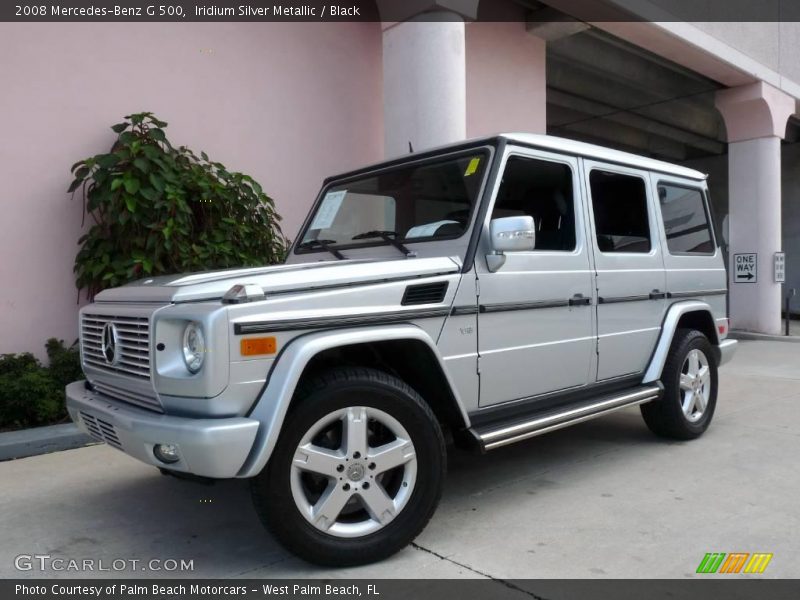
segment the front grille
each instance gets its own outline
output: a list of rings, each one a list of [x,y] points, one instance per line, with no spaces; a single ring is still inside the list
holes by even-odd
[[[145,380],[150,380],[149,322],[147,317],[139,317],[85,314],[82,319],[81,338],[83,357],[86,364],[94,368],[108,372],[121,374]],[[116,350],[119,354],[116,364],[109,364],[104,355],[102,347],[102,338],[104,327],[109,323],[113,323],[118,333],[118,342]]]
[[[102,394],[115,399],[151,410],[163,412],[163,408],[158,399],[155,395],[149,395],[135,391],[123,389],[98,380],[92,382],[93,388]]]
[[[84,411],[80,411],[81,419],[92,437],[98,441],[104,442],[121,450],[122,446],[115,429],[113,425]]]

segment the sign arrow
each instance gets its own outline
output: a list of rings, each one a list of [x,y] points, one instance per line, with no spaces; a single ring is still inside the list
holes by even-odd
[[[752,273],[748,272],[747,274],[741,275],[743,274],[738,274],[736,275],[736,279],[743,279],[752,280],[754,277]]]

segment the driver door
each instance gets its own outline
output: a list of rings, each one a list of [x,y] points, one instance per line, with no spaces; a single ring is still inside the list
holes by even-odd
[[[586,214],[581,198],[578,159],[539,151],[510,148],[506,152],[502,173],[484,229],[482,248],[489,251],[489,219],[528,215],[533,217],[536,236],[534,248],[528,251],[505,252],[503,265],[492,273],[484,253],[476,256],[479,287],[478,335],[480,384],[480,407],[550,396],[554,393],[581,387],[592,381],[596,366],[595,303],[590,251],[585,232]]]

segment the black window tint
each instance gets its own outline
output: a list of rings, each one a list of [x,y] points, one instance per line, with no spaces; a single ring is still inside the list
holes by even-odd
[[[650,232],[647,208],[647,199],[644,179],[639,177],[595,170],[590,173],[590,181],[596,237],[599,250],[605,253],[623,252],[630,253],[648,253],[651,248]]]
[[[671,253],[703,253],[712,254],[714,250],[708,215],[702,192],[699,190],[667,184],[659,184],[658,189],[660,206],[666,234],[668,248]]]
[[[535,250],[564,251],[573,251],[576,246],[572,170],[565,164],[512,156],[507,162],[491,218],[529,215],[533,217],[536,229],[536,237]]]

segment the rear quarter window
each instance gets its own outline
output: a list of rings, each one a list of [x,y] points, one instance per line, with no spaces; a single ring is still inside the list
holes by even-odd
[[[704,194],[700,189],[685,187],[675,184],[659,183],[658,188],[659,204],[664,225],[668,249],[671,254],[713,254],[715,250],[709,217]]]

